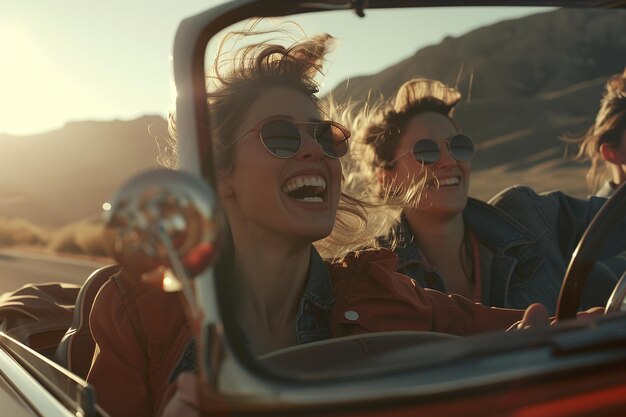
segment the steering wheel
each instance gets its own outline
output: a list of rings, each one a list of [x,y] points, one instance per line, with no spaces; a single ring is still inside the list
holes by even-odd
[[[626,183],[623,183],[598,212],[583,235],[572,257],[564,278],[559,297],[556,317],[558,321],[575,317],[579,308],[583,288],[587,282],[588,276],[604,244],[626,211]],[[619,292],[622,287],[626,286],[626,279],[621,279],[613,293]],[[607,307],[607,311],[613,308]]]
[[[363,370],[364,360],[375,357],[380,358],[386,353],[409,347],[416,347],[435,342],[461,338],[460,336],[428,331],[397,331],[348,336],[293,346],[270,353],[260,358],[264,365],[280,372],[288,370],[291,375],[295,373],[309,376],[321,373],[334,372],[338,372],[342,375],[357,373]]]

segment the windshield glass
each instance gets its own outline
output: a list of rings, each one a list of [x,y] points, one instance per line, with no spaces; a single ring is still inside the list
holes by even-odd
[[[456,337],[503,331],[522,318],[521,312],[535,301],[545,305],[548,315],[554,315],[561,281],[574,248],[584,229],[575,216],[589,214],[587,203],[574,203],[571,197],[585,200],[611,178],[607,171],[592,180],[586,155],[576,156],[585,133],[594,124],[608,79],[624,71],[624,11],[515,7],[476,7],[366,10],[364,19],[347,10],[242,22],[223,31],[208,44],[205,62],[212,124],[218,184],[228,184],[224,210],[231,223],[237,288],[224,284],[237,342],[275,369],[308,377],[361,374],[366,369],[398,368],[403,364],[384,355],[389,346],[419,346],[425,352],[410,354],[414,365],[427,353],[425,364],[470,352],[454,348],[469,343]],[[325,158],[341,157],[343,179],[340,188],[354,200],[340,198],[337,220],[330,236],[302,229],[302,233],[317,236],[306,279],[289,285],[300,286],[297,291],[285,290],[280,299],[293,306],[291,311],[273,310],[264,303],[284,284],[251,275],[243,258],[259,255],[239,239],[253,241],[266,233],[292,233],[297,216],[307,220],[307,203],[332,201],[331,175],[308,164],[301,173],[293,162],[303,158],[307,134],[319,142]],[[461,329],[438,323],[438,317],[453,318],[454,312],[438,312],[435,304],[432,327],[396,325],[403,312],[375,297],[362,299],[361,311],[354,305],[362,292],[387,290],[359,287],[344,276],[366,261],[351,258],[350,252],[374,249],[390,248],[400,260],[398,270],[416,287],[457,295],[489,307],[511,308],[500,318]],[[253,63],[264,46],[276,44],[288,48],[319,35],[324,39],[323,54],[309,45],[320,110],[299,112],[299,101],[280,91],[281,81],[250,82],[244,99],[235,106],[224,97],[234,91],[240,67]],[[350,336],[362,333],[379,334],[362,343],[385,358],[374,365],[352,349],[353,339],[340,347],[328,341],[337,335]],[[583,296],[582,309],[604,304],[620,274],[597,277],[596,286]],[[262,329],[267,325],[271,335],[274,313],[296,318],[297,339],[267,339]],[[299,122],[330,119],[351,131],[346,156],[338,144],[346,136],[337,130],[326,139],[317,125],[308,129]],[[318,280],[328,279],[335,293],[312,302],[307,298]],[[433,95],[440,103],[419,111],[410,95]],[[611,257],[625,248],[620,238],[613,238],[603,257]],[[316,256],[323,257],[331,277],[315,276]],[[442,336],[422,334],[411,336],[380,332],[404,330],[443,332]],[[306,336],[311,326],[320,331],[319,314],[328,316],[319,334]],[[484,349],[492,340],[479,338],[473,348]],[[282,169],[265,170],[266,156],[268,165],[280,160]],[[365,206],[364,219],[348,208]],[[278,208],[270,206],[278,188]],[[248,195],[234,205],[232,195]],[[502,192],[515,184],[530,187]],[[254,158],[247,152],[254,147],[260,153]],[[345,352],[329,361],[330,352]],[[353,325],[360,326],[358,332],[345,331]],[[496,206],[498,214],[485,214]],[[306,308],[315,312],[307,318]]]

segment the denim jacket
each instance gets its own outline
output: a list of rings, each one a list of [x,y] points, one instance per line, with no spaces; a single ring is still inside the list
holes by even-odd
[[[572,254],[579,240],[595,214],[601,207],[605,199],[593,197],[587,200],[581,200],[556,192],[539,195],[528,187],[516,186],[503,191],[487,203],[470,198],[463,213],[466,224],[474,233],[480,243],[481,295],[482,304],[490,306],[522,309],[535,302],[543,303],[551,313],[555,313],[560,287]],[[607,243],[589,278],[581,303],[583,309],[605,304],[619,278],[626,268],[626,221],[622,221]],[[397,230],[400,244],[395,250],[400,260],[399,271],[413,278],[422,286],[446,292],[445,286],[437,270],[427,266],[404,218]]]

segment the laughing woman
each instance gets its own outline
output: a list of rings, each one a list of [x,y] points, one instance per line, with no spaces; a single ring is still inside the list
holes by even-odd
[[[401,209],[397,224],[387,232],[383,244],[392,246],[400,259],[399,271],[413,278],[423,287],[461,295],[486,305],[511,308],[525,308],[533,303],[542,303],[554,314],[561,285],[570,257],[585,229],[605,199],[578,200],[557,191],[540,196],[528,187],[513,187],[502,192],[487,203],[468,197],[474,143],[453,117],[454,110],[461,97],[460,93],[438,81],[418,78],[407,82],[400,87],[394,102],[382,105],[378,110],[360,118],[367,121],[355,138],[361,150],[361,182],[372,186],[370,193],[382,202]],[[624,221],[605,248],[602,263],[595,266],[584,294],[582,306],[588,308],[605,303],[625,267],[626,227]]]
[[[401,330],[435,331],[463,335],[490,330],[502,330],[521,319],[523,311],[488,308],[459,296],[450,296],[416,286],[413,280],[396,272],[397,256],[391,251],[374,251],[348,255],[339,262],[324,262],[313,243],[362,215],[358,205],[342,193],[342,167],[340,159],[348,150],[349,130],[328,117],[321,101],[316,97],[317,87],[313,78],[332,39],[322,35],[287,48],[264,43],[244,48],[234,61],[234,70],[216,77],[216,86],[209,95],[209,105],[215,122],[214,139],[218,192],[229,223],[232,241],[234,279],[228,283],[235,317],[244,343],[255,356],[295,345],[340,336],[371,332]],[[150,288],[145,282],[122,272],[101,289],[92,311],[91,329],[98,348],[87,380],[95,386],[100,404],[114,416],[144,416],[158,414],[178,374],[195,367],[195,346],[190,328],[176,294],[165,294]]]

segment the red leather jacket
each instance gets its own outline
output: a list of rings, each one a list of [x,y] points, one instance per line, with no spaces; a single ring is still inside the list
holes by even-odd
[[[448,295],[434,290],[424,289],[417,285],[416,281],[396,271],[398,264],[398,256],[389,250],[379,250],[350,255],[342,263],[328,264],[336,297],[336,301],[332,314],[332,330],[335,337],[374,332],[395,331],[434,331],[463,336],[482,332],[507,329],[514,323],[522,319],[524,311],[498,308],[490,308],[458,295]]]
[[[171,386],[170,375],[181,359],[192,338],[192,331],[184,313],[179,293],[166,293],[146,280],[139,280],[122,271],[110,279],[103,287],[95,300],[90,319],[91,330],[97,345],[88,379],[95,387],[99,404],[114,417],[137,417],[157,415],[171,394],[168,390]],[[329,320],[334,337],[372,332],[405,330],[434,331],[463,335],[490,330],[506,329],[522,318],[523,311],[488,308],[461,297],[423,289],[416,285],[415,281],[395,271],[398,263],[397,256],[391,251],[374,251],[350,256],[340,263],[328,264],[336,301]]]

